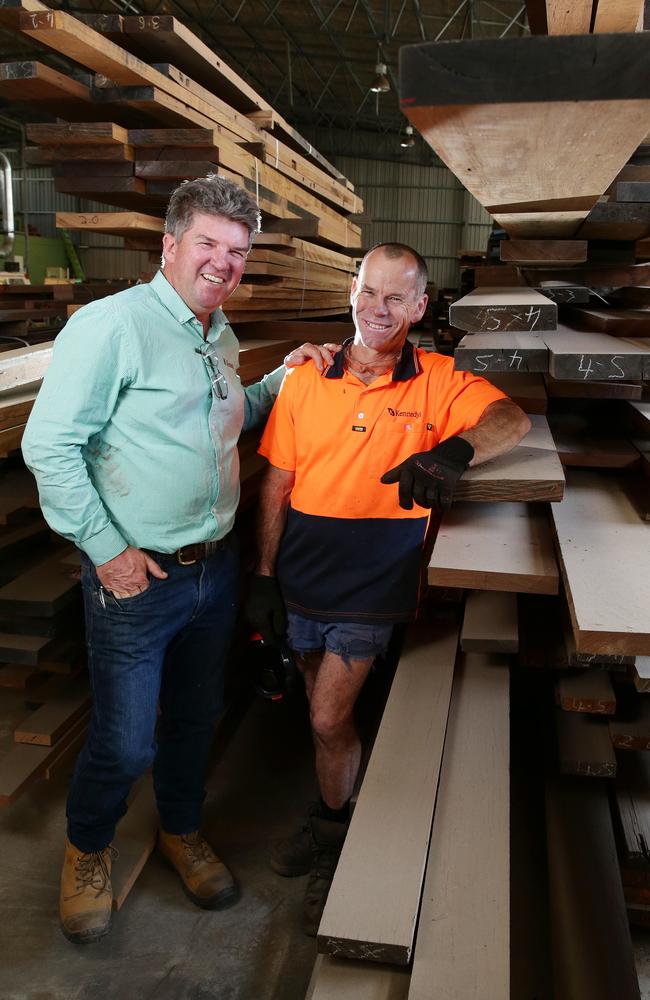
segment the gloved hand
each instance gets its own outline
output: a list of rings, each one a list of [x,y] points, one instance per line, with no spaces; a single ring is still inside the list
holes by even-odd
[[[262,636],[265,643],[278,646],[285,636],[287,621],[285,607],[276,577],[252,573],[248,577],[247,594],[245,604],[245,613],[250,623]]]
[[[474,454],[474,449],[471,444],[461,437],[455,436],[441,442],[431,450],[413,454],[397,466],[385,473],[380,480],[382,484],[399,483],[398,492],[400,505],[403,509],[412,510],[414,501],[421,507],[447,510],[451,505],[454,490],[457,482],[468,466]]]

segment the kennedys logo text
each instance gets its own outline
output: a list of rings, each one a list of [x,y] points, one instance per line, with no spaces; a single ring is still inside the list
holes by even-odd
[[[388,407],[387,410],[390,415],[394,417],[420,418],[422,414],[421,415],[421,411],[401,411]]]

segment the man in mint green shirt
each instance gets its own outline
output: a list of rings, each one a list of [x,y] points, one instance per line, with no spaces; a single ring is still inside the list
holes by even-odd
[[[68,829],[60,896],[60,918],[64,935],[76,942],[94,941],[108,932],[111,912],[111,842],[132,784],[151,764],[161,823],[158,847],[180,874],[185,893],[199,906],[216,909],[233,903],[239,893],[233,877],[199,832],[204,778],[215,720],[222,706],[223,672],[235,618],[238,576],[237,547],[232,531],[239,495],[238,439],[242,429],[264,422],[285,372],[284,366],[245,390],[238,379],[238,343],[220,308],[240,282],[254,233],[259,232],[259,208],[242,188],[213,174],[177,187],[169,203],[163,246],[164,268],[149,282],[85,306],[74,315],[56,340],[54,355],[23,437],[23,453],[37,479],[42,509],[51,527],[80,547],[89,663],[94,704],[87,741],[78,759],[67,802]],[[312,357],[319,366],[332,360],[329,349],[305,345],[284,359],[289,367]],[[157,705],[161,713],[156,737]]]

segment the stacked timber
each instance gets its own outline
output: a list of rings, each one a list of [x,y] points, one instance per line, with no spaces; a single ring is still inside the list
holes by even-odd
[[[174,17],[73,16],[63,11],[52,11],[35,0],[13,0],[0,11],[0,22],[88,69],[86,80],[69,79],[37,62],[0,64],[0,91],[29,103],[33,111],[55,112],[60,122],[28,125],[26,159],[33,164],[52,167],[57,190],[125,211],[66,216],[58,222],[63,228],[123,236],[129,248],[147,250],[159,255],[164,213],[170,194],[181,181],[215,173],[233,180],[248,190],[260,204],[266,240],[257,246],[244,282],[227,309],[236,322],[257,322],[261,314],[280,320],[346,314],[355,259],[350,252],[360,249],[360,229],[353,218],[364,210],[350,183],[234,72]]]
[[[498,384],[533,416],[532,434],[507,459],[522,472],[521,490],[481,465],[461,480],[469,490],[443,519],[430,555],[429,585],[468,591],[459,643],[465,657],[513,656],[513,681],[545,694],[538,733],[527,718],[527,740],[541,739],[542,824],[546,818],[545,856],[549,864],[546,968],[556,997],[639,998],[627,918],[650,924],[650,861],[645,834],[650,828],[650,702],[645,701],[650,684],[650,565],[647,558],[650,402],[646,399],[650,374],[648,223],[644,141],[650,92],[639,61],[650,51],[648,34],[603,34],[606,16],[621,19],[624,6],[635,25],[612,31],[634,31],[642,4],[599,4],[595,21],[590,1],[578,5],[540,4],[551,37],[425,44],[401,50],[402,108],[440,157],[491,214],[504,232],[498,265],[474,260],[474,290],[450,306],[450,325],[458,331],[455,367],[483,375]],[[419,996],[414,980],[419,947],[427,962],[429,996],[443,969],[442,996],[516,996],[514,951],[510,983],[504,985],[498,961],[485,968],[485,953],[502,954],[490,935],[499,932],[506,956],[517,929],[502,906],[495,909],[496,928],[454,933],[455,900],[446,895],[452,881],[456,896],[475,902],[509,884],[507,871],[494,887],[489,862],[465,885],[455,868],[435,834],[439,807],[445,804],[444,768],[433,816],[433,843],[444,878],[422,897],[412,976],[397,974],[396,958],[377,931],[366,936],[366,957],[395,963],[371,972],[332,956],[321,960],[313,981],[314,996],[354,996],[362,983],[369,996]],[[341,924],[339,936],[326,924],[329,955],[360,955],[358,927]],[[457,781],[454,853],[460,855],[471,835],[462,780]],[[579,7],[586,27],[558,29],[558,17],[575,18]],[[617,813],[610,814],[607,782],[616,782]],[[499,795],[501,786],[494,773],[480,775]],[[495,823],[508,823],[507,794]],[[525,477],[538,461],[537,485]],[[617,848],[623,859],[623,881],[616,864]],[[457,948],[461,941],[474,941],[467,953]]]

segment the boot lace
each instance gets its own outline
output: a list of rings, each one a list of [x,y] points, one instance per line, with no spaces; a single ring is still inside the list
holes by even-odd
[[[99,898],[103,894],[109,892],[110,878],[110,870],[107,864],[116,860],[119,855],[114,847],[110,846],[101,851],[81,854],[77,858],[75,864],[76,891],[65,898],[70,899],[82,894],[88,888],[95,892],[95,898]]]
[[[206,863],[217,863],[217,860],[212,849],[206,840],[199,833],[194,833],[181,836],[181,840],[187,860],[192,867],[196,867]]]

